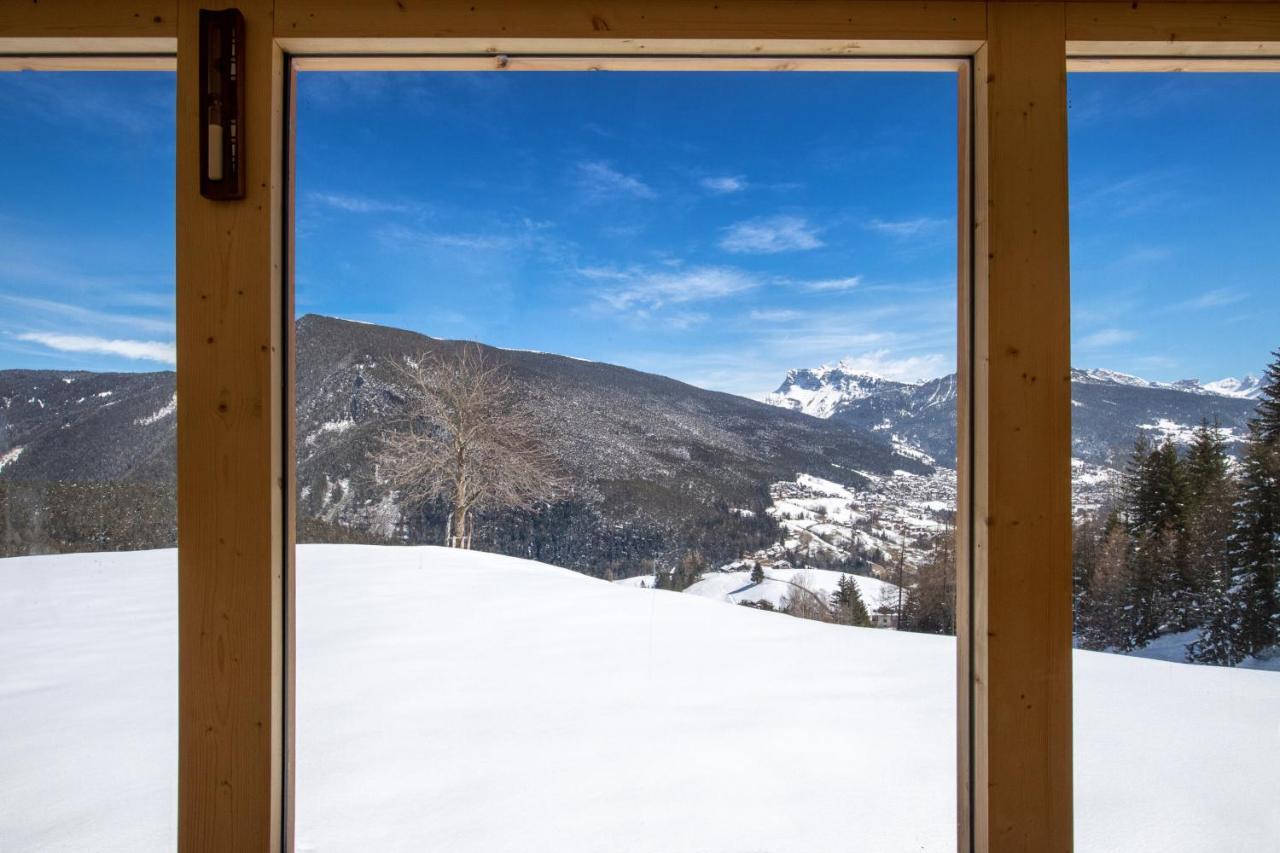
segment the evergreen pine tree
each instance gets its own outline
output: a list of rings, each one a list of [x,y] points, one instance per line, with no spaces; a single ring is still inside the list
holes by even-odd
[[[1222,435],[1220,422],[1216,419],[1211,427],[1205,419],[1195,431],[1193,440],[1187,452],[1184,465],[1187,512],[1188,516],[1193,515],[1207,499],[1211,498],[1228,476],[1229,466],[1226,442]]]
[[[1179,620],[1183,629],[1205,625],[1213,614],[1219,625],[1223,625],[1225,598],[1230,587],[1230,544],[1232,529],[1232,513],[1235,494],[1225,442],[1216,420],[1212,428],[1205,422],[1198,428],[1185,460],[1187,506],[1185,527],[1186,545],[1186,575],[1183,580],[1189,596],[1179,601]]]
[[[1234,656],[1242,657],[1263,652],[1280,641],[1280,486],[1280,349],[1276,349],[1266,371],[1255,418],[1250,425],[1251,441],[1243,461],[1231,543],[1231,584],[1228,592]]]
[[[1276,588],[1280,575],[1280,440],[1274,446],[1263,439],[1263,433],[1255,423],[1252,433],[1253,439],[1243,462],[1239,496],[1236,502],[1234,524],[1231,544],[1232,584],[1228,594],[1231,600],[1232,622],[1236,627],[1235,645],[1243,656],[1256,654],[1280,642],[1280,591]]]
[[[1209,578],[1209,582],[1202,596],[1203,629],[1200,636],[1188,649],[1189,658],[1197,662],[1225,666],[1233,666],[1239,663],[1245,655],[1236,641],[1240,630],[1235,598],[1232,593],[1229,561],[1223,561],[1222,565],[1216,575]]]
[[[1264,372],[1262,386],[1260,391],[1255,422],[1255,430],[1262,442],[1271,446],[1280,446],[1280,347],[1272,352],[1272,361]]]
[[[842,624],[864,627],[870,626],[871,620],[855,579],[849,575],[842,574],[836,590],[831,595],[831,608],[836,615],[837,621]]]
[[[1185,523],[1186,487],[1181,462],[1174,444],[1167,440],[1154,447],[1140,436],[1126,472],[1125,514],[1133,548],[1130,555],[1133,582],[1132,635],[1135,646],[1142,647],[1162,633],[1182,629],[1181,604],[1193,596],[1186,582]]]

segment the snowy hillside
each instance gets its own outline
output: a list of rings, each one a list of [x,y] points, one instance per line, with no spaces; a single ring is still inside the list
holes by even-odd
[[[787,532],[786,547],[812,555],[825,551],[834,556],[843,552],[863,553],[872,561],[874,570],[887,570],[886,564],[904,543],[908,543],[907,562],[913,564],[924,555],[914,551],[912,545],[947,530],[955,504],[955,474],[949,469],[938,468],[928,476],[899,471],[887,477],[864,473],[868,483],[862,488],[848,487],[804,473],[793,482],[776,483],[770,488],[774,504],[769,510]],[[872,604],[879,600],[863,598]]]
[[[728,603],[755,603],[763,601],[777,608],[801,586],[818,594],[829,600],[844,573],[838,571],[815,569],[781,569],[771,567],[764,569],[765,580],[759,583],[752,582],[749,569],[706,572],[701,580],[685,589],[683,593]],[[879,602],[895,595],[898,586],[865,576],[849,575],[854,579],[863,600],[871,610]],[[642,589],[654,587],[654,577],[650,575],[618,580],[614,584]]]
[[[308,545],[300,549],[298,589],[297,850],[570,853],[593,851],[954,851],[954,641],[947,638],[826,625],[679,594],[618,586],[530,561],[428,548]],[[12,558],[0,565],[0,837],[4,851],[171,851],[176,825],[176,576],[173,551]],[[1076,652],[1076,850],[1119,853],[1268,850],[1280,843],[1275,712],[1280,705],[1280,675]]]

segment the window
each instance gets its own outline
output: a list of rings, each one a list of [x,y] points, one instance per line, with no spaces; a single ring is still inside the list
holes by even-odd
[[[177,827],[177,615],[175,446],[173,77],[172,73],[0,73],[0,147],[7,163],[0,203],[0,557],[0,818],[0,845],[7,850],[171,850]]]
[[[757,74],[706,72],[658,74],[300,73],[296,90],[298,573],[297,828],[299,844],[489,850],[503,847],[593,849],[604,836],[612,849],[952,849],[955,832],[954,638],[954,619],[956,74]]]
[[[1277,484],[1275,401],[1280,392],[1280,257],[1273,237],[1280,229],[1280,165],[1271,142],[1280,130],[1280,78],[1257,74],[1075,74],[1069,80],[1071,146],[1076,633],[1075,663],[1076,821],[1078,850],[1268,849],[1280,842],[1270,797],[1276,764],[1274,711],[1280,698],[1280,658],[1276,648]]]

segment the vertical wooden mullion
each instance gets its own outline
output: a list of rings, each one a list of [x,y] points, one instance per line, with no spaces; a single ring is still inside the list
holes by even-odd
[[[961,765],[962,813],[961,850],[979,851],[1068,851],[1072,848],[1069,276],[1064,4],[992,0],[988,5],[988,39],[974,59],[973,274],[968,306],[972,313],[961,329],[971,335],[967,375],[962,371],[962,398],[971,412],[968,459],[960,465],[960,494],[969,496],[968,541],[961,564],[960,651]]]
[[[238,0],[245,19],[245,45],[239,62],[245,81],[244,123],[241,136],[247,191],[243,201],[210,201],[200,196],[200,119],[198,9],[228,6],[225,2],[182,0],[178,9],[177,182],[178,519],[179,553],[179,851],[277,851],[281,850],[284,752],[284,647],[285,489],[290,477],[284,451],[284,306],[281,282],[282,163],[281,158],[283,60],[274,42],[272,0]]]
[[[297,494],[296,485],[296,385],[295,262],[295,184],[296,72],[288,58],[284,57],[283,81],[284,121],[280,142],[283,147],[283,222],[279,227],[279,238],[284,241],[285,266],[282,284],[283,306],[280,319],[283,353],[282,463],[284,470],[282,560],[284,570],[283,615],[284,668],[282,672],[284,745],[281,803],[281,852],[290,853],[294,850],[296,741],[296,648],[295,637],[296,615],[296,574],[295,570]]]
[[[970,683],[972,668],[971,595],[972,535],[972,371],[973,191],[973,163],[974,67],[970,61],[961,67],[958,74],[957,253],[957,447],[956,588],[957,682],[957,812],[958,850],[965,851],[970,848],[972,833],[972,720],[970,704]]]

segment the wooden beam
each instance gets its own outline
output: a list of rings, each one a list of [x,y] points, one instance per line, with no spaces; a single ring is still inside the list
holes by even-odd
[[[1214,58],[1191,56],[1159,57],[1112,56],[1080,56],[1067,58],[1067,72],[1148,73],[1174,73],[1179,72],[1208,73],[1280,72],[1280,56],[1272,58]]]
[[[1065,7],[1065,36],[1069,55],[1155,56],[1166,55],[1210,56],[1280,56],[1280,2],[1172,2],[1158,0],[1154,2],[1070,2]]]
[[[285,493],[293,494],[284,455],[283,425],[284,307],[282,300],[282,129],[283,55],[272,40],[272,0],[237,0],[245,16],[243,161],[248,192],[244,200],[215,202],[199,193],[198,9],[232,3],[183,0],[179,12],[177,103],[177,259],[179,631],[179,851],[280,851],[284,732],[284,567],[289,545],[283,518]]]
[[[6,56],[0,55],[0,72],[13,71],[176,71],[176,60],[175,56],[155,55],[47,55]]]
[[[774,57],[756,56],[732,57],[612,56],[369,56],[304,56],[293,60],[292,67],[297,71],[489,71],[582,72],[586,71],[651,72],[731,71],[737,72],[832,72],[875,71],[912,72],[956,72],[967,60],[941,57]]]
[[[961,467],[960,495],[971,497],[972,549],[962,554],[961,571],[967,574],[958,637],[971,637],[971,647],[962,650],[961,704],[969,732],[962,742],[962,788],[971,761],[972,782],[962,850],[989,853],[1028,851],[1069,853],[1072,847],[1070,435],[1069,294],[1066,107],[1063,3],[992,2],[989,6],[988,41],[975,58],[974,163],[974,267],[969,335],[971,346],[966,406],[973,410],[968,464]]]
[[[984,35],[984,4],[974,0],[866,0],[854,3],[838,0],[810,0],[808,4],[785,0],[739,0],[724,4],[714,0],[494,0],[484,4],[469,0],[404,0],[354,4],[338,0],[278,0],[276,36],[290,40],[348,40],[348,47],[361,40],[471,40],[478,53],[530,53],[529,45],[511,47],[510,40],[541,40],[547,53],[581,53],[572,48],[578,42],[594,42],[585,53],[630,53],[653,48],[652,40],[679,40],[703,53],[714,46],[709,42],[727,40],[739,42],[735,50],[746,53],[768,41],[815,41],[855,48],[858,41],[981,41]],[[331,43],[326,49],[339,51],[343,45]],[[611,43],[618,50],[601,50]]]
[[[108,2],[101,0],[16,0],[0,4],[0,54],[75,53],[173,53],[176,44],[177,22],[177,0],[123,0]]]
[[[977,39],[930,40],[713,39],[524,38],[373,38],[369,37],[315,38],[286,36],[277,40],[285,50],[295,56],[475,56],[524,55],[614,57],[639,55],[691,57],[968,57],[981,45]]]

